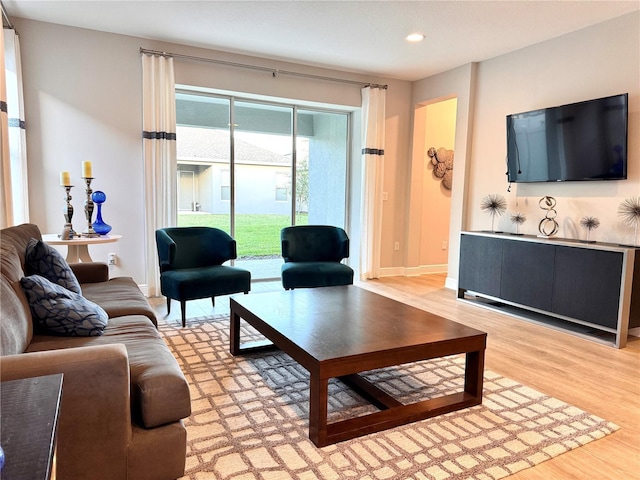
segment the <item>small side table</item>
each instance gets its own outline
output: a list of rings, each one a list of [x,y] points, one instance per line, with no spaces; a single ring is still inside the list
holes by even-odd
[[[67,255],[66,259],[68,263],[89,262],[93,262],[88,250],[89,245],[112,243],[119,241],[122,237],[122,235],[108,235],[96,237],[76,237],[72,239],[64,240],[59,238],[57,234],[46,234],[41,237],[45,243],[52,245],[67,245]]]
[[[5,456],[5,463],[1,473],[2,478],[19,479],[48,480],[55,477],[55,451],[60,403],[62,390],[63,374],[50,375],[2,382],[0,386],[0,440]]]

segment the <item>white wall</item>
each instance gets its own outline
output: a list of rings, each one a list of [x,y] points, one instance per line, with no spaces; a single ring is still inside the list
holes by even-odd
[[[418,106],[456,97],[457,101],[455,133],[455,163],[451,199],[447,283],[453,289],[456,285],[458,265],[460,231],[466,229],[466,199],[469,186],[469,175],[468,160],[471,155],[471,145],[475,96],[477,64],[469,64],[450,71],[415,82],[412,91],[412,105]],[[421,162],[415,161],[408,181],[409,185],[407,240],[413,248],[408,257],[407,264],[409,268],[419,264],[419,247],[421,243],[422,227],[421,229],[423,194],[421,184],[424,173]],[[423,153],[415,150],[419,140],[413,137],[415,158]]]
[[[459,230],[481,230],[491,228],[491,218],[479,208],[484,195],[496,193],[504,195],[508,202],[509,211],[522,211],[528,218],[519,231],[538,235],[537,226],[544,213],[537,205],[541,196],[550,195],[556,197],[560,237],[585,238],[578,221],[584,216],[596,216],[602,225],[590,235],[592,240],[618,243],[632,241],[633,231],[622,225],[617,216],[618,205],[626,198],[640,195],[640,13],[636,12],[601,24],[473,65],[419,81],[414,84],[412,103],[416,105],[449,96],[458,96],[455,156],[456,160],[452,201],[449,265],[447,285],[454,288],[457,283]],[[606,96],[629,92],[628,180],[609,182],[579,182],[532,184],[514,184],[509,194],[505,175],[506,137],[505,118],[507,114]],[[508,231],[513,230],[507,214],[496,221],[496,227]],[[411,224],[414,220],[414,202],[410,204]],[[409,229],[410,239],[417,234],[412,224]]]
[[[473,133],[472,155],[469,163],[471,180],[468,201],[469,214],[468,228],[475,230],[491,228],[491,217],[478,208],[484,195],[495,193],[504,195],[508,203],[508,212],[496,221],[496,228],[507,231],[515,231],[507,215],[511,211],[520,211],[526,214],[527,220],[522,226],[521,233],[538,234],[538,223],[546,213],[538,207],[538,200],[547,194],[557,199],[558,222],[560,226],[557,236],[569,238],[585,238],[586,232],[579,226],[581,217],[592,216],[598,217],[602,225],[591,233],[591,240],[610,242],[630,242],[633,232],[622,224],[617,215],[618,204],[626,198],[640,195],[640,65],[640,13],[631,14],[578,32],[481,63],[478,67],[477,96]],[[607,96],[629,92],[629,106],[628,179],[624,181],[544,183],[540,184],[513,184],[509,194],[505,174],[506,138],[505,117],[509,114]]]
[[[105,261],[107,252],[116,251],[122,263],[112,271],[114,275],[131,275],[140,285],[146,282],[144,269],[142,144],[141,139],[141,70],[139,47],[363,81],[388,84],[384,187],[389,199],[384,204],[381,266],[389,272],[419,266],[423,196],[421,189],[422,177],[412,162],[413,111],[419,105],[457,97],[454,180],[452,189],[447,284],[455,288],[458,266],[459,232],[464,229],[487,229],[490,219],[478,207],[484,194],[504,193],[511,209],[523,210],[529,218],[521,230],[533,234],[541,217],[536,201],[545,194],[557,197],[562,236],[581,234],[575,226],[583,215],[598,216],[602,226],[591,235],[594,240],[629,241],[632,232],[622,227],[615,212],[622,199],[640,194],[640,13],[636,12],[602,24],[486,61],[468,65],[413,83],[322,69],[44,23],[12,18],[20,35],[25,94],[31,222],[37,223],[46,234],[60,231],[63,225],[63,191],[58,185],[59,171],[70,170],[73,182],[74,227],[82,231],[84,198],[80,177],[81,161],[93,160],[94,188],[107,192],[102,216],[124,238],[118,243],[92,249],[96,259]],[[629,91],[630,104],[628,181],[575,184],[515,185],[507,195],[504,160],[506,149],[504,118],[506,114]],[[361,103],[358,87],[291,77],[190,61],[176,60],[176,82],[227,91],[340,105],[356,111]],[[353,246],[359,243],[358,227],[360,162],[358,143],[360,119],[354,116],[352,215],[348,218]],[[402,245],[399,251],[392,250],[396,240]]]
[[[73,182],[74,228],[81,231],[87,222],[83,220],[84,188],[80,183],[81,161],[93,161],[94,190],[103,190],[108,197],[103,207],[103,220],[113,226],[113,232],[124,236],[116,245],[90,247],[95,260],[106,261],[108,251],[117,253],[121,264],[110,273],[131,276],[140,284],[146,284],[144,260],[142,126],[141,64],[139,47],[326,76],[390,85],[387,95],[387,143],[385,163],[385,187],[391,192],[383,227],[386,236],[396,238],[394,230],[403,225],[403,196],[396,197],[395,190],[404,180],[402,163],[407,161],[410,83],[391,79],[360,75],[220,52],[15,18],[14,23],[21,39],[26,114],[30,204],[30,221],[39,225],[44,234],[61,231],[63,224],[63,191],[58,185],[59,171],[70,170]],[[361,104],[360,87],[282,75],[274,77],[269,73],[185,60],[175,59],[176,83],[231,92],[243,92],[261,97],[294,99],[311,104],[332,104],[357,113]],[[359,238],[359,188],[351,202],[353,209],[349,224],[355,248]],[[354,168],[351,181],[357,182],[360,177],[359,156],[359,114],[354,117]],[[383,263],[397,262],[390,242],[383,249]]]

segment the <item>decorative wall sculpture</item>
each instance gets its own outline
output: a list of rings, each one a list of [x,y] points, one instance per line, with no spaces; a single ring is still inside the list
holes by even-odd
[[[428,149],[427,154],[430,159],[433,166],[433,173],[436,178],[440,179],[444,188],[451,191],[452,183],[453,167],[454,151],[446,149],[442,147],[438,149],[432,147]]]

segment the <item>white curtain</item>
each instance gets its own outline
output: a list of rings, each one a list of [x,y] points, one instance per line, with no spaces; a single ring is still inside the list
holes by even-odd
[[[383,204],[382,200],[384,163],[386,87],[364,87],[362,91],[362,116],[363,194],[362,203],[363,207],[362,218],[362,238],[360,268],[360,275],[362,280],[378,278],[380,271],[380,260],[382,229],[382,214]]]
[[[2,176],[1,180],[2,192],[1,199],[0,226],[4,227],[29,222],[26,141],[22,78],[19,38],[14,29],[3,29],[2,45],[3,61],[1,66],[1,74],[0,87],[2,98],[2,130],[1,134],[2,160]]]
[[[142,53],[143,79],[143,138],[145,206],[146,272],[147,276],[148,296],[160,296],[158,257],[155,239],[155,231],[160,228],[174,226],[177,213],[177,175],[176,142],[175,81],[174,73],[173,57],[157,56]]]

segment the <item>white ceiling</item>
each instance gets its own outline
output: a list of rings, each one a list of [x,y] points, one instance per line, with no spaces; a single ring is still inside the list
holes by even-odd
[[[303,1],[236,1],[144,0],[130,1],[108,0],[79,1],[59,0],[1,0],[10,18],[19,17],[200,47],[413,81],[472,62],[481,61],[584,28],[640,9],[640,1],[555,0],[449,1]],[[409,44],[403,37],[412,32],[422,32],[427,38],[419,44]]]

